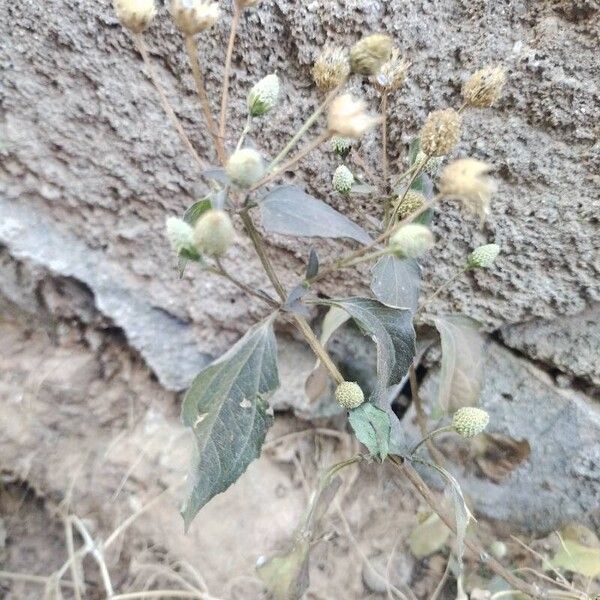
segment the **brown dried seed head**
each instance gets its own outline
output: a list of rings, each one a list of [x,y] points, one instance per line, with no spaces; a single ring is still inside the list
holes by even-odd
[[[331,104],[328,113],[328,127],[330,132],[339,136],[349,138],[359,138],[378,122],[380,119],[366,113],[366,106],[364,101],[356,99],[350,94],[344,94],[335,98]]]
[[[140,33],[146,30],[156,15],[156,9],[154,4],[154,0],[114,0],[113,5],[118,18],[122,25],[134,33]]]
[[[489,107],[498,100],[504,84],[506,80],[506,73],[503,67],[492,67],[490,66],[476,71],[467,81],[464,85],[462,91],[464,99],[470,106],[477,107]]]
[[[350,61],[352,72],[365,75],[376,75],[383,64],[390,59],[392,52],[392,40],[388,35],[382,34],[373,34],[362,39],[353,46],[350,52]]]
[[[312,72],[315,83],[319,89],[326,92],[331,90],[345,82],[349,75],[350,71],[350,65],[346,50],[340,47],[326,47],[317,58],[313,67]]]
[[[261,0],[236,0],[238,7],[242,9],[249,8],[256,6]]]
[[[220,10],[217,2],[207,2],[200,0],[172,0],[171,7],[172,16],[178,28],[186,35],[194,35],[203,31],[213,26],[220,16]]]
[[[458,142],[460,138],[461,128],[461,118],[457,111],[450,108],[449,109],[434,111],[428,117],[421,131],[420,139],[422,151],[429,156],[442,156],[448,154]]]
[[[402,87],[406,79],[409,63],[403,58],[401,58],[398,49],[393,49],[390,59],[382,65],[375,78],[375,83],[377,87],[384,91],[394,91]]]

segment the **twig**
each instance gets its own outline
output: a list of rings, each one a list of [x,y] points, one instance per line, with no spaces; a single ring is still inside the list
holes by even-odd
[[[73,590],[75,598],[75,600],[82,600],[80,590],[80,585],[83,579],[80,569],[80,563],[76,562],[73,537],[72,522],[67,516],[64,519],[65,534],[67,549],[74,586]]]
[[[184,130],[169,101],[159,81],[149,56],[142,34],[133,34],[134,43],[143,60],[148,75],[159,96],[163,109],[179,135],[182,142],[193,158],[199,167],[203,171],[207,169],[207,164],[201,159]]]
[[[382,163],[383,177],[386,188],[388,184],[388,152],[387,148],[388,126],[388,116],[387,112],[388,104],[388,96],[387,92],[383,92],[381,105],[382,117]]]
[[[223,78],[221,104],[219,124],[218,134],[221,139],[225,138],[225,133],[229,95],[229,87],[232,59],[236,36],[239,25],[241,13],[241,9],[238,4],[238,2],[234,0],[233,5],[233,13],[230,33],[227,50]]]
[[[218,131],[213,117],[202,71],[198,58],[198,47],[195,36],[187,35],[184,38],[185,47],[194,80],[197,93],[208,130],[212,137],[218,159],[221,164],[225,164],[226,158],[222,139]]]

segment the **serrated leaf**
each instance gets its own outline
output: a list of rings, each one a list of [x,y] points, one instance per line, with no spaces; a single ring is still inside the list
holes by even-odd
[[[309,254],[309,258],[308,262],[305,276],[308,281],[313,278],[318,274],[319,268],[319,260],[318,255],[315,249],[311,247]]]
[[[412,315],[409,310],[391,307],[371,298],[356,297],[347,299],[321,300],[323,304],[340,307],[352,317],[362,331],[368,335],[375,341],[377,348],[377,369],[380,388],[379,392],[383,392],[387,387],[399,383],[407,372],[415,356],[415,333],[412,321]]]
[[[367,245],[373,240],[364,229],[325,203],[311,196],[296,186],[287,185],[278,187],[266,195],[260,202],[262,225],[269,232],[292,236],[307,237],[342,238],[350,238]]]
[[[431,515],[413,529],[408,538],[408,545],[413,555],[419,560],[431,555],[441,550],[447,543],[451,533],[450,530],[436,513],[432,513]]]
[[[389,453],[391,428],[390,419],[388,413],[368,402],[364,402],[363,404],[349,412],[349,421],[353,429],[358,440],[366,446],[372,456],[379,459],[382,463]]]
[[[404,308],[416,312],[419,298],[421,277],[421,268],[415,259],[406,258],[402,259],[392,255],[385,255],[379,259],[372,269],[371,289],[376,298],[385,304],[397,308]]]
[[[206,212],[212,208],[212,203],[210,198],[204,198],[193,203],[185,212],[182,219],[190,225],[193,227],[200,217]]]
[[[215,495],[224,491],[240,477],[252,460],[258,457],[268,428],[272,421],[265,398],[279,386],[275,337],[272,328],[273,316],[251,328],[230,350],[199,373],[188,390],[183,401],[182,422],[192,428],[196,442],[196,454],[189,479],[187,496],[181,511],[187,528],[200,509]]]
[[[573,540],[566,539],[562,541],[562,546],[550,562],[553,567],[559,569],[563,569],[580,574],[586,577],[594,578],[600,575],[600,549],[598,548],[585,546]]]
[[[483,357],[484,339],[478,330],[478,324],[473,320],[463,316],[445,316],[432,319],[441,337],[442,356],[438,399],[439,403],[446,411],[454,411],[463,406],[474,406],[478,404],[483,382]]]

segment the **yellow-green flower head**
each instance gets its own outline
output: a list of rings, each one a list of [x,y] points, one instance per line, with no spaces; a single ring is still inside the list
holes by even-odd
[[[332,149],[334,153],[343,158],[345,158],[349,153],[351,149],[352,144],[352,140],[350,139],[337,136],[333,136],[330,143]]]
[[[351,410],[361,405],[364,401],[364,394],[358,383],[345,381],[338,385],[335,391],[335,398],[339,405],[348,410]]]
[[[486,244],[478,247],[469,255],[467,265],[471,268],[486,268],[492,265],[500,252],[500,247],[496,244]]]
[[[261,179],[265,173],[265,169],[262,157],[257,151],[251,148],[244,148],[237,151],[230,157],[226,166],[226,172],[233,183],[243,188],[248,188]]]
[[[351,171],[344,165],[339,165],[334,173],[332,180],[332,185],[335,191],[341,194],[346,195],[350,193],[355,180]]]
[[[225,253],[232,243],[234,238],[234,228],[230,218],[225,212],[220,210],[210,209],[203,214],[198,220],[194,228],[194,243],[198,250],[205,255],[218,257]]]
[[[278,102],[280,90],[280,83],[277,74],[270,74],[263,78],[252,87],[248,95],[247,103],[249,114],[253,117],[263,116],[274,108]]]
[[[324,48],[315,61],[312,71],[313,78],[318,88],[322,91],[327,92],[337,87],[346,81],[350,73],[350,66],[347,51],[341,47],[333,47],[329,46]]]
[[[389,246],[392,252],[398,256],[412,258],[418,258],[432,248],[435,242],[432,232],[426,226],[419,224],[412,223],[403,226],[395,233],[390,237]]]
[[[452,425],[457,433],[463,437],[467,438],[471,438],[483,432],[489,423],[489,414],[484,410],[474,407],[462,407],[455,412],[453,418]]]
[[[499,98],[503,87],[506,81],[506,72],[503,68],[498,66],[494,67],[489,66],[475,72],[467,81],[464,85],[462,91],[464,100],[471,106],[483,108],[492,106]]]
[[[147,29],[156,15],[156,10],[154,0],[113,0],[113,5],[118,18],[122,25],[134,33],[140,33]]]
[[[421,141],[421,148],[424,153],[429,156],[442,156],[448,154],[456,145],[460,139],[461,127],[461,118],[458,112],[450,108],[449,109],[434,111],[428,117],[421,131],[420,137]]]
[[[175,253],[179,255],[183,250],[191,251],[195,250],[194,231],[190,225],[181,219],[174,217],[169,217],[166,221],[166,234],[171,246]]]
[[[352,72],[365,75],[376,75],[384,63],[390,59],[392,52],[393,43],[391,38],[387,35],[383,34],[374,34],[363,38],[353,46],[350,52],[350,61]]]
[[[186,35],[194,35],[203,31],[213,26],[219,18],[220,14],[219,5],[215,2],[208,2],[201,0],[172,0],[171,7],[172,16],[178,28]]]
[[[400,219],[404,219],[418,210],[426,203],[426,199],[423,194],[413,189],[409,189],[403,199],[399,204],[397,214]]]

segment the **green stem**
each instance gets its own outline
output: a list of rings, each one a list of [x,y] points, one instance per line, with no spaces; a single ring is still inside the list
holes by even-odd
[[[252,117],[249,113],[247,117],[246,123],[238,140],[236,147],[236,153],[241,148],[246,136],[250,132],[252,124]]]
[[[441,292],[445,290],[448,286],[469,269],[469,267],[467,266],[459,270],[455,273],[437,288],[423,303],[418,312],[421,313],[435,298],[439,296]]]
[[[221,104],[218,135],[223,140],[225,135],[229,95],[229,87],[232,59],[236,36],[240,20],[241,12],[238,2],[234,0],[233,14],[230,33],[227,50],[223,78]]]
[[[438,434],[446,432],[453,431],[453,426],[445,426],[434,430],[430,432],[422,439],[410,450],[409,454],[410,456],[414,455],[417,450],[425,443],[430,440]]]

